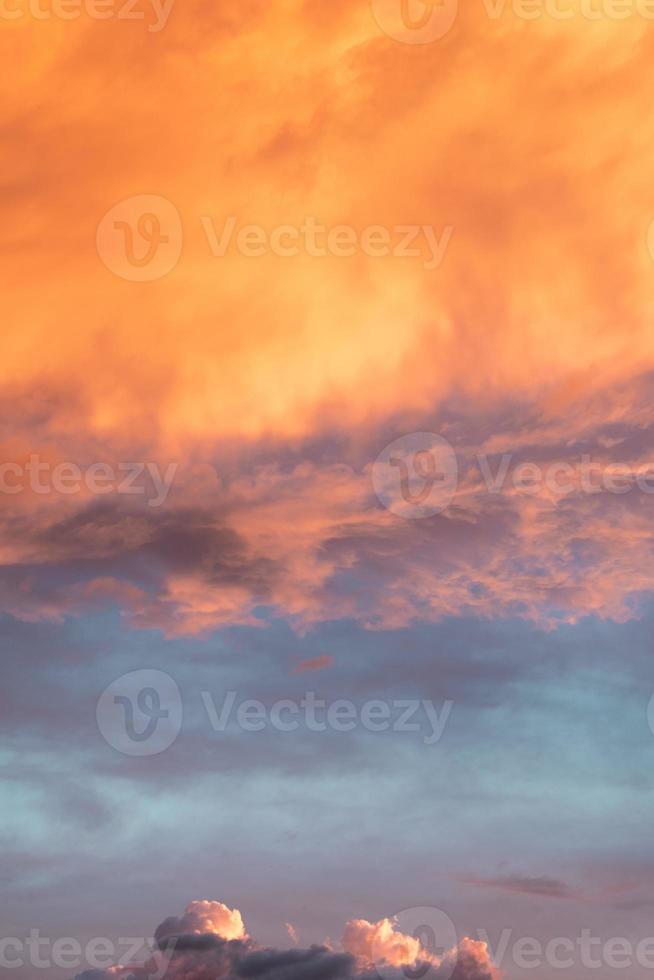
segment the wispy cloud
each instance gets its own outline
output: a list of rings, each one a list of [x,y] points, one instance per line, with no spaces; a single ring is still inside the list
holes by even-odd
[[[563,881],[543,876],[534,877],[514,875],[509,875],[493,877],[480,877],[460,875],[456,879],[464,884],[480,888],[486,888],[497,889],[512,893],[559,899],[580,899],[584,897],[584,892],[571,887]]]

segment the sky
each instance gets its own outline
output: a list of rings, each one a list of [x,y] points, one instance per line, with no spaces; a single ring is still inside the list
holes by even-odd
[[[3,653],[0,692],[0,968],[20,980],[193,980],[570,980],[650,977],[654,966],[654,864],[651,853],[654,692],[654,332],[654,123],[650,109],[654,8],[645,0],[246,0],[0,0],[0,54],[10,83],[2,90],[2,330],[0,334],[0,634]]]

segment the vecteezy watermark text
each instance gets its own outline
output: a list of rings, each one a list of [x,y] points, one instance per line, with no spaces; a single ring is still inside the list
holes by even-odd
[[[302,256],[318,259],[332,258],[347,259],[359,255],[372,259],[392,258],[419,261],[425,270],[433,271],[442,264],[455,228],[449,224],[437,228],[430,224],[373,224],[358,228],[351,224],[323,224],[315,216],[306,216],[298,223],[286,223],[265,227],[259,223],[245,223],[232,214],[218,221],[209,215],[201,215],[196,227],[213,257],[219,259],[235,254],[254,259],[271,256],[287,260]],[[133,282],[150,282],[161,279],[174,269],[181,256],[184,235],[181,216],[173,203],[159,195],[141,194],[119,201],[101,218],[96,233],[97,254],[109,270],[121,278]]]
[[[548,495],[551,499],[560,499],[575,493],[594,495],[604,493],[622,495],[634,489],[646,494],[654,494],[654,462],[642,462],[635,464],[595,460],[588,453],[571,460],[553,460],[541,463],[521,460],[515,463],[513,454],[505,453],[500,456],[477,453],[466,479],[466,490],[471,493],[480,491],[482,486],[488,494]],[[459,462],[451,443],[434,432],[415,432],[394,440],[383,449],[372,466],[372,484],[378,499],[389,510],[399,516],[415,520],[445,511],[459,490]]]
[[[368,700],[359,705],[348,699],[337,699],[330,701],[317,697],[315,692],[308,692],[299,700],[281,699],[268,706],[256,699],[241,700],[237,705],[238,692],[230,691],[225,695],[219,708],[211,692],[202,692],[202,699],[213,730],[219,732],[225,731],[232,719],[241,731],[258,732],[270,729],[280,732],[295,732],[302,729],[313,732],[350,732],[360,727],[370,732],[425,732],[422,742],[431,746],[440,740],[455,702],[445,701],[439,711],[432,701],[423,699]]]
[[[520,970],[532,970],[548,966],[555,970],[576,969],[599,969],[603,967],[622,969],[637,966],[654,970],[654,937],[646,937],[635,943],[624,937],[603,938],[595,935],[590,928],[582,928],[577,936],[553,937],[544,941],[532,936],[515,937],[514,930],[505,927],[493,946],[488,931],[481,929],[477,931],[477,939],[487,943],[495,964],[499,969],[508,959]]]
[[[491,21],[497,21],[508,16],[528,22],[544,19],[565,23],[577,17],[589,22],[606,21],[622,21],[636,16],[649,21],[654,20],[654,0],[480,0],[472,5]],[[373,16],[381,30],[392,39],[406,44],[421,45],[432,43],[447,36],[457,21],[459,9],[459,0],[371,0]]]
[[[240,224],[233,214],[218,229],[211,216],[202,216],[201,221],[213,255],[217,257],[224,257],[231,247],[243,256],[256,258],[269,254],[284,258],[292,258],[302,254],[316,258],[329,257],[348,258],[360,253],[370,258],[392,256],[396,258],[422,258],[422,266],[428,270],[436,269],[442,262],[453,233],[453,226],[447,224],[439,232],[432,225],[418,224],[400,224],[389,227],[379,224],[367,226],[360,230],[349,224],[329,226],[322,224],[314,216],[307,216],[300,225],[280,224],[269,231],[259,224]]]
[[[36,969],[50,970],[54,968],[64,970],[104,970],[114,966],[126,967],[140,961],[145,957],[148,963],[150,980],[162,980],[168,969],[176,948],[176,939],[170,939],[162,949],[152,939],[139,937],[121,937],[116,942],[105,937],[94,937],[83,943],[73,937],[59,937],[55,939],[41,935],[40,930],[32,928],[27,937],[0,937],[0,969],[7,970],[29,967]]]
[[[282,698],[268,705],[257,699],[239,697],[238,692],[231,690],[219,698],[209,691],[202,691],[193,711],[195,722],[207,723],[214,733],[224,733],[234,729],[249,733],[272,731],[283,733],[309,732],[316,733],[347,733],[360,729],[373,733],[394,732],[420,734],[425,745],[435,745],[442,737],[454,705],[453,701],[446,699],[439,708],[431,700],[414,698],[370,699],[359,704],[344,698],[328,700],[309,690],[299,698]],[[96,719],[99,730],[106,742],[121,753],[132,756],[151,756],[163,752],[175,742],[182,730],[185,712],[179,687],[170,675],[157,669],[142,669],[120,676],[104,690],[96,705]]]
[[[175,0],[0,0],[0,20],[14,21],[24,18],[30,18],[37,21],[57,20],[70,21],[85,17],[91,20],[102,21],[113,19],[123,21],[146,21],[148,33],[158,33],[164,29],[168,21]]]
[[[566,936],[524,936],[508,926],[498,931],[476,928],[467,933],[467,938],[484,944],[490,960],[498,970],[505,972],[509,965],[521,971],[542,970],[546,968],[556,971],[574,971],[575,980],[581,970],[599,970],[603,968],[622,970],[637,967],[650,970],[654,968],[654,937],[647,936],[635,941],[620,936],[600,937],[590,928],[583,928]],[[429,957],[418,973],[413,965],[399,968],[408,980],[449,980],[455,974],[458,958],[456,954],[461,936],[449,915],[441,909],[434,907],[416,907],[399,911],[392,919],[399,932],[419,940]],[[378,950],[373,946],[376,970],[382,980],[396,980],[399,970],[385,959],[387,942],[380,941]]]
[[[95,462],[84,468],[73,462],[65,461],[54,464],[33,453],[25,463],[6,461],[0,463],[0,495],[15,495],[28,490],[37,495],[61,494],[73,495],[85,492],[95,495],[105,495],[113,493],[147,497],[148,506],[157,507],[164,503],[168,496],[178,467],[178,463],[168,463],[164,469],[154,462],[121,462],[115,466],[106,462]]]

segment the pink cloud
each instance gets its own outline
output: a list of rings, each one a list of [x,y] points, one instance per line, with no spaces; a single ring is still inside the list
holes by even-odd
[[[300,949],[293,935],[294,949],[280,950],[259,946],[245,933],[240,912],[217,901],[191,901],[183,916],[166,919],[155,931],[157,948],[147,962],[114,966],[102,971],[91,971],[78,975],[77,980],[145,980],[151,975],[177,980],[305,980],[310,976],[325,980],[373,980],[376,966],[392,972],[393,980],[403,980],[402,967],[428,962],[434,980],[500,980],[500,975],[491,962],[486,944],[465,938],[441,957],[430,956],[416,939],[401,933],[389,918],[372,923],[362,919],[348,921],[343,940],[344,953],[323,945]]]
[[[332,655],[325,654],[316,657],[303,660],[298,663],[293,669],[293,673],[300,673],[320,671],[331,667],[334,663],[334,659]]]

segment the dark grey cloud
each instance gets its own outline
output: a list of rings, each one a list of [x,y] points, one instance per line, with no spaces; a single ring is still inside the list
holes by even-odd
[[[482,877],[462,876],[458,877],[462,883],[483,888],[494,888],[515,893],[554,898],[579,898],[583,894],[578,890],[574,889],[563,881],[543,876],[536,877],[512,875],[493,877]]]

